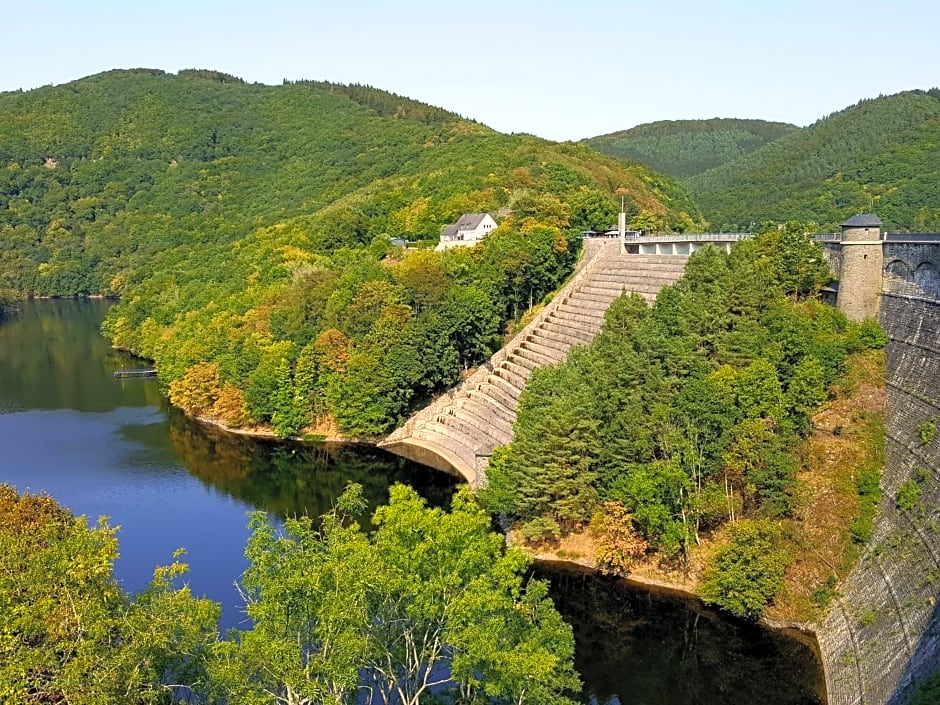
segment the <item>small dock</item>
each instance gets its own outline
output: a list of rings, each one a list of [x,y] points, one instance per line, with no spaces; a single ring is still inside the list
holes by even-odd
[[[113,373],[114,378],[118,379],[127,378],[152,378],[157,376],[157,372],[156,368],[142,368],[140,369],[124,369],[118,370]]]

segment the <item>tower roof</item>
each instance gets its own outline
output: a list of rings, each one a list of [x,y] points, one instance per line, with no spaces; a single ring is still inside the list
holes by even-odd
[[[876,214],[857,214],[846,221],[842,225],[843,228],[865,227],[881,227],[882,223]]]

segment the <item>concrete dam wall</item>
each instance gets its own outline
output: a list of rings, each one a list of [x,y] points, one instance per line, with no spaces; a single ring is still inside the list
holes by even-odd
[[[879,315],[890,341],[887,348],[886,455],[881,485],[882,497],[872,539],[854,571],[849,576],[818,635],[825,670],[830,705],[901,705],[909,700],[921,680],[940,666],[940,449],[940,433],[931,433],[932,428],[940,427],[940,301],[933,297],[932,287],[917,286],[914,276],[893,276],[888,269]],[[919,493],[919,497],[902,508],[897,500],[902,487]],[[886,264],[893,262],[886,251]]]

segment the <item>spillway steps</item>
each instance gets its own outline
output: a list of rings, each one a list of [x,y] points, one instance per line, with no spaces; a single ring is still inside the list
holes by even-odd
[[[688,257],[653,255],[623,255],[608,253],[589,262],[540,314],[503,349],[462,384],[417,414],[380,444],[391,451],[443,469],[455,470],[475,486],[484,480],[485,469],[494,448],[511,442],[519,400],[533,371],[540,367],[557,364],[566,358],[571,348],[591,342],[603,324],[605,314],[611,303],[624,292],[636,292],[651,302],[663,286],[674,283],[681,275]]]

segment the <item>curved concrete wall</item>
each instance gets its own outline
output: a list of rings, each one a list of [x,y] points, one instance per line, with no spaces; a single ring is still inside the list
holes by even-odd
[[[882,480],[882,499],[872,538],[856,568],[848,578],[818,635],[826,675],[830,705],[900,705],[908,701],[919,681],[940,665],[940,612],[937,605],[940,592],[940,432],[927,443],[922,442],[919,429],[923,423],[940,423],[940,302],[909,282],[886,276],[880,318],[889,338],[887,353],[886,460]],[[913,509],[903,512],[897,505],[898,491],[903,482],[915,481],[923,493]]]

